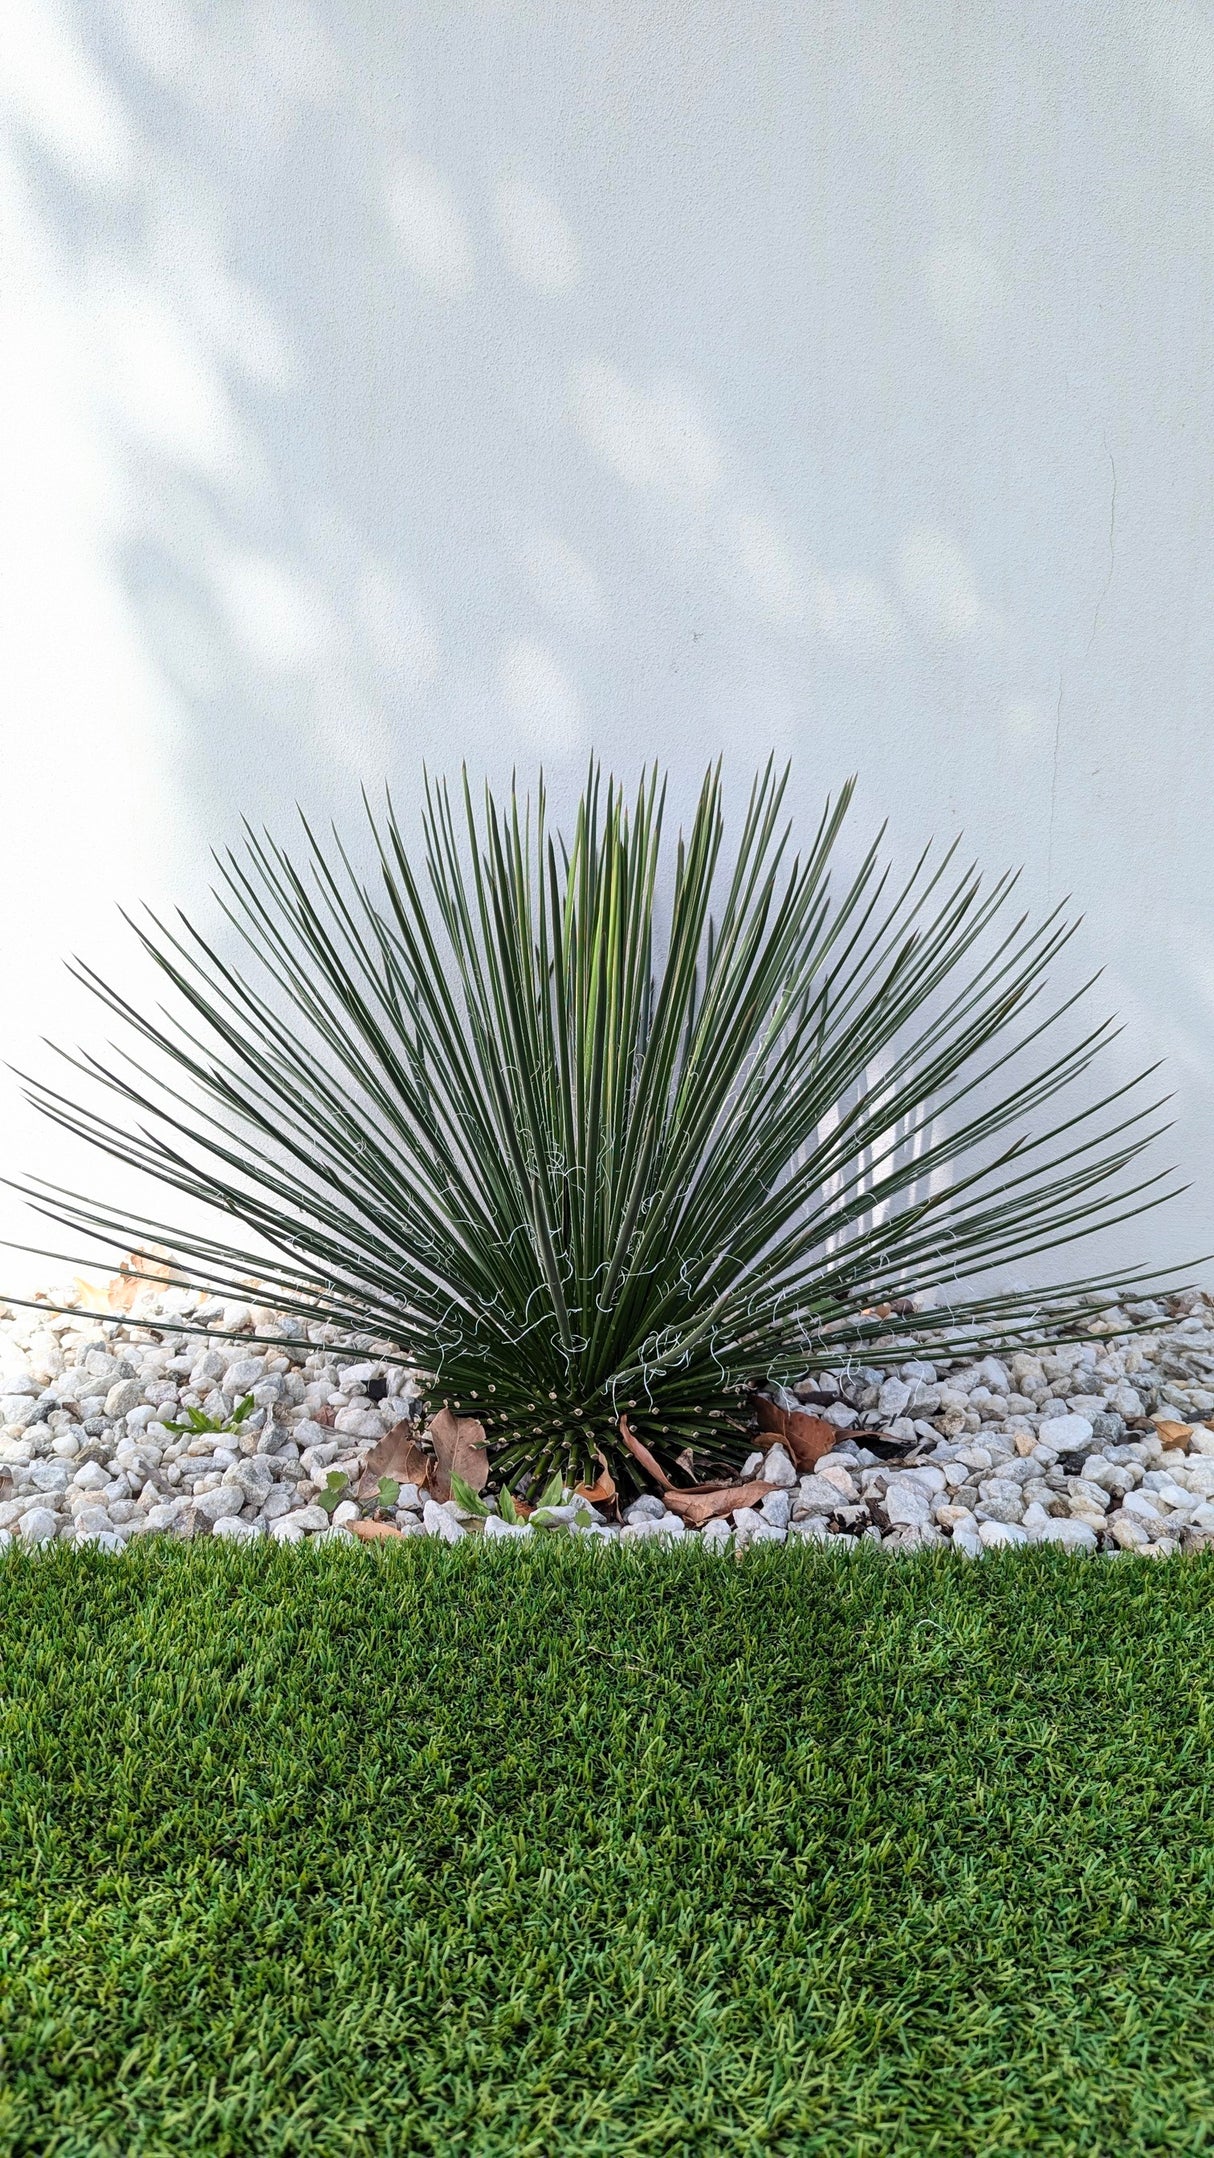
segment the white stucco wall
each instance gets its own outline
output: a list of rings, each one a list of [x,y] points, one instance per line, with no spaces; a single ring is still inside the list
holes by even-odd
[[[546,767],[569,791],[592,745],[624,771],[656,753],[688,784],[718,750],[739,779],[772,744],[791,758],[807,817],[826,788],[857,769],[864,826],[890,815],[900,850],[961,828],[992,868],[1023,861],[1033,906],[1071,892],[1088,917],[1083,953],[1126,1018],[1125,1061],[1168,1056],[1188,1198],[1126,1242],[1126,1258],[1175,1258],[1213,1246],[1214,875],[1209,860],[1214,553],[1211,336],[1214,11],[1191,0],[935,5],[932,0],[650,0],[650,4],[383,5],[381,0],[24,0],[4,18],[0,182],[0,612],[4,729],[0,1008],[5,1056],[21,1064],[90,1024],[58,961],[74,947],[105,963],[117,948],[116,901],[194,899],[241,813],[284,823],[291,799],[347,811],[358,781],[390,775],[405,797],[420,766]],[[0,1170],[53,1172],[60,1152],[0,1081]],[[16,1202],[0,1204],[0,1234],[21,1234]]]

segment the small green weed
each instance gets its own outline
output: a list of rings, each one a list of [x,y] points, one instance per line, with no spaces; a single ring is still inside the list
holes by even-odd
[[[167,1421],[164,1427],[177,1436],[186,1436],[237,1434],[254,1409],[254,1397],[252,1393],[244,1396],[227,1417],[213,1418],[194,1405],[187,1407],[181,1419]]]
[[[327,1473],[324,1488],[317,1494],[316,1503],[331,1517],[338,1505],[351,1495],[348,1474],[344,1471],[334,1469]]]

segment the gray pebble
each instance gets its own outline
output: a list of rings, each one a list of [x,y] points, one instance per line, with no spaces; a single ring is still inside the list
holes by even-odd
[[[143,1397],[143,1384],[138,1378],[119,1379],[105,1395],[104,1414],[112,1420],[123,1418],[141,1402]]]
[[[62,1524],[62,1518],[45,1506],[32,1506],[22,1514],[17,1524],[17,1530],[22,1539],[31,1544],[47,1542],[53,1540]]]
[[[226,1517],[231,1518],[240,1514],[244,1503],[244,1495],[240,1490],[221,1483],[212,1489],[196,1494],[194,1502],[195,1510],[199,1517],[213,1524]]]
[[[625,1514],[625,1520],[630,1526],[644,1522],[661,1520],[667,1510],[662,1499],[650,1494],[643,1494],[631,1503]]]

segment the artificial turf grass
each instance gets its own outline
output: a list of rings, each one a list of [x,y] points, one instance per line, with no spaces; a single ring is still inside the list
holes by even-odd
[[[1208,1560],[1087,1562],[1044,1550],[984,1560],[756,1550],[740,1565],[695,1551],[448,1550],[429,1543],[385,1551],[143,1546],[118,1559],[60,1549],[0,1564],[2,1885],[0,1908],[1,2151],[138,2158],[171,2153],[997,2153],[1188,2152],[1214,2148],[1214,1944],[1210,1818],[1214,1568]]]

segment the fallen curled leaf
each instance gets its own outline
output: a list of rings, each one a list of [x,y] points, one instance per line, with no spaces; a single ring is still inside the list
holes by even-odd
[[[669,1479],[654,1456],[632,1432],[626,1414],[622,1414],[619,1419],[619,1428],[625,1444],[633,1456],[662,1491],[668,1491],[671,1487]]]
[[[713,1490],[685,1491],[667,1490],[663,1495],[667,1510],[676,1514],[691,1527],[700,1527],[708,1521],[728,1514],[738,1508],[758,1505],[766,1495],[777,1487],[769,1482],[759,1480],[717,1488]]]
[[[164,1253],[135,1249],[120,1262],[117,1275],[109,1281],[104,1292],[108,1309],[129,1313],[142,1289],[150,1283],[163,1283],[171,1278],[172,1269]]]
[[[585,1499],[592,1504],[606,1504],[616,1497],[616,1485],[608,1470],[604,1467],[593,1484],[582,1483],[575,1487],[576,1495]]]
[[[787,1411],[765,1394],[760,1393],[754,1398],[759,1429],[780,1438],[794,1464],[802,1473],[809,1472],[822,1457],[834,1449],[839,1437],[837,1426],[827,1420],[802,1411]]]
[[[363,1498],[377,1497],[381,1478],[390,1477],[400,1484],[411,1483],[420,1489],[427,1486],[434,1461],[419,1445],[415,1426],[408,1420],[399,1420],[375,1445],[368,1457],[358,1487],[358,1497]]]
[[[485,1428],[476,1418],[458,1418],[444,1406],[431,1420],[426,1433],[434,1452],[430,1478],[434,1498],[441,1504],[451,1497],[451,1475],[459,1475],[474,1493],[482,1492],[488,1478]]]
[[[1184,1448],[1192,1434],[1193,1426],[1179,1421],[1160,1417],[1152,1419],[1157,1434],[1165,1450]]]
[[[110,1291],[109,1284],[99,1284],[77,1275],[71,1282],[71,1300],[73,1308],[81,1311],[105,1313],[111,1310]]]
[[[393,1524],[367,1519],[358,1519],[345,1524],[350,1533],[360,1540],[368,1542],[402,1538],[402,1531]]]

